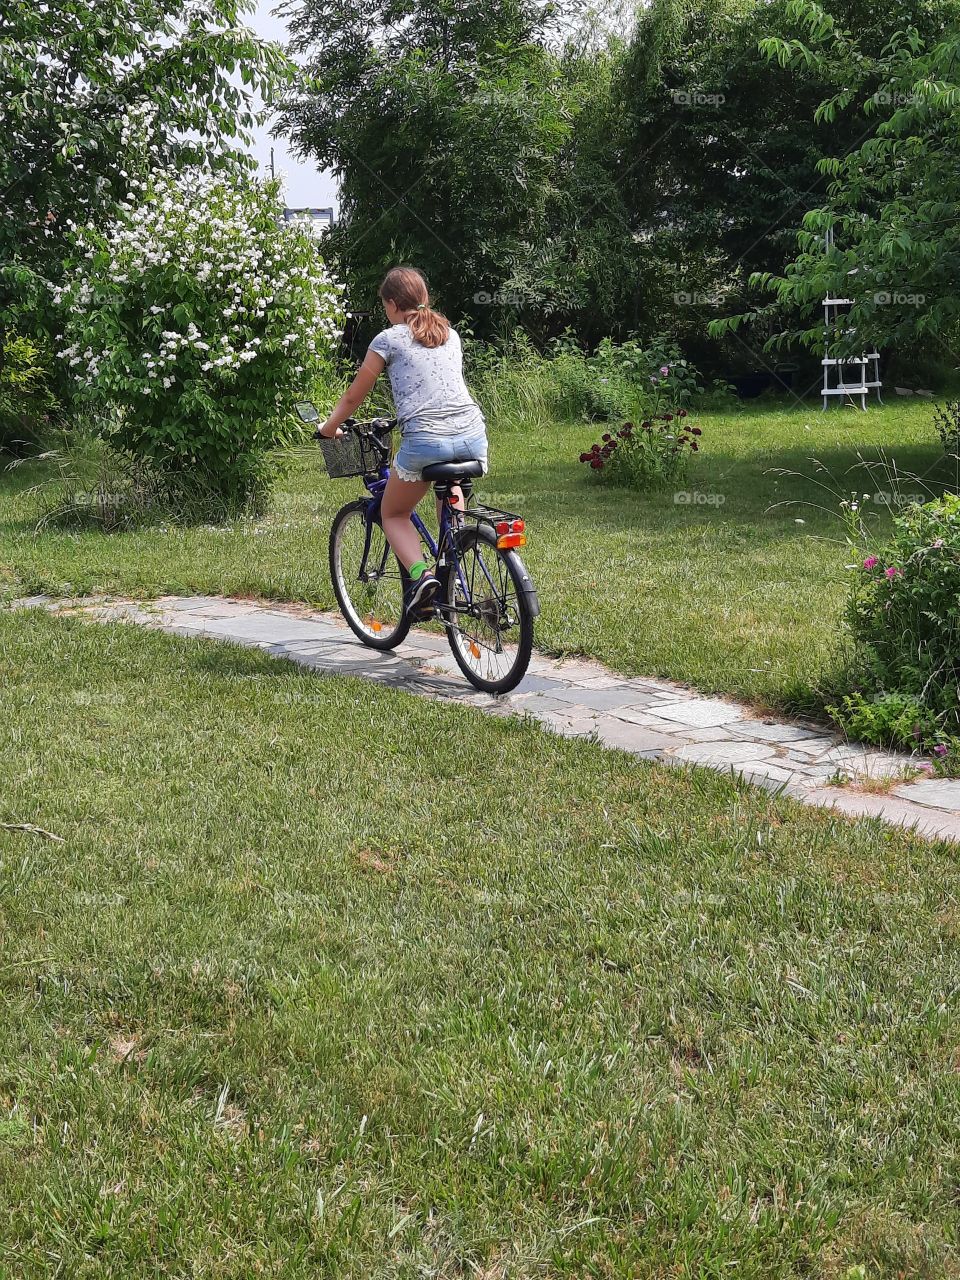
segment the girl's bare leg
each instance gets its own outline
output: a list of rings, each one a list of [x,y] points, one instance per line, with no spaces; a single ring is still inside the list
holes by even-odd
[[[422,559],[422,549],[419,536],[410,519],[415,508],[430,488],[430,483],[425,481],[413,482],[403,481],[391,470],[381,505],[381,516],[384,532],[393,550],[404,567],[408,569]]]

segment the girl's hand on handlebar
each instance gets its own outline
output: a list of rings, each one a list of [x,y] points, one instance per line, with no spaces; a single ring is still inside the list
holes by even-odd
[[[336,426],[332,430],[328,421],[323,424],[315,433],[315,437],[328,439],[335,438],[339,438],[343,436],[344,432],[340,426]]]

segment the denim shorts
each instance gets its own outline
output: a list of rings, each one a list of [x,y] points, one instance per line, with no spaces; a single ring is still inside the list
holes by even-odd
[[[481,426],[470,429],[461,435],[445,436],[431,432],[414,430],[405,432],[392,466],[399,479],[410,482],[421,481],[423,468],[436,463],[451,462],[460,462],[476,459],[482,461],[484,474],[487,470],[488,447],[485,429]]]

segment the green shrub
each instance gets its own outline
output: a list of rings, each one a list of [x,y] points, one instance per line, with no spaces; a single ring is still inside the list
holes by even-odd
[[[579,460],[600,478],[641,491],[659,489],[675,485],[684,478],[691,455],[699,450],[700,428],[687,424],[688,411],[680,408],[676,413],[668,411],[654,414],[637,425],[628,421],[615,433],[604,433],[600,442],[580,454]]]
[[[173,508],[205,506],[213,516],[263,506],[278,465],[278,449],[302,437],[304,431],[292,413],[293,402],[331,368],[341,326],[340,289],[328,276],[308,229],[282,220],[276,183],[232,182],[204,175],[159,176],[138,206],[129,208],[105,233],[89,226],[75,235],[79,256],[56,298],[63,310],[65,347],[59,354],[75,371],[83,395],[111,448],[144,464],[167,486]]]
[[[848,608],[848,619],[854,645],[849,695],[830,711],[843,725],[867,740],[931,749],[938,755],[952,758],[960,740],[960,497],[948,493],[940,500],[908,507],[894,518],[894,535],[885,547],[858,560]]]
[[[951,401],[938,406],[934,412],[933,419],[944,453],[955,457],[960,456],[960,401]]]
[[[49,526],[77,529],[89,528],[109,532],[147,522],[160,523],[171,516],[169,493],[150,462],[114,451],[91,424],[81,419],[72,421],[69,429],[55,434],[41,456],[45,464],[43,480],[25,492],[36,500],[37,530]]]
[[[619,345],[606,338],[593,353],[588,352],[568,333],[552,340],[545,353],[537,352],[523,332],[516,332],[508,344],[498,348],[467,342],[468,374],[477,398],[492,425],[535,424],[553,421],[616,423],[628,418],[642,419],[656,411],[665,378],[669,377],[673,403],[685,406],[704,391],[698,374],[673,345],[661,339],[646,347],[633,338]]]
[[[4,334],[0,343],[0,450],[16,449],[20,445],[35,442],[47,421],[57,409],[57,401],[50,387],[49,365],[42,347],[33,338],[11,331]]]

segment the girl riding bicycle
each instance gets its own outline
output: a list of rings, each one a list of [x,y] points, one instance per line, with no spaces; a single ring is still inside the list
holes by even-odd
[[[447,319],[431,307],[426,281],[418,270],[400,267],[389,270],[378,291],[390,326],[375,337],[357,374],[319,432],[328,438],[338,435],[342,423],[353,415],[372,390],[380,374],[387,368],[402,440],[393,464],[381,506],[382,529],[398,559],[409,572],[410,586],[404,605],[412,612],[436,594],[439,581],[423,559],[419,536],[409,517],[431,486],[422,477],[423,468],[436,463],[480,460],[486,472],[488,451],[485,421],[479,408],[470,395],[463,378],[461,341]]]

